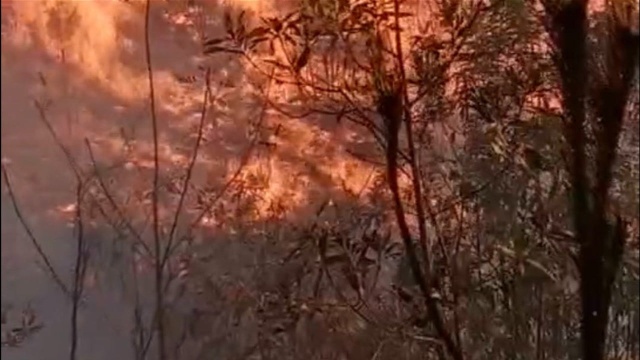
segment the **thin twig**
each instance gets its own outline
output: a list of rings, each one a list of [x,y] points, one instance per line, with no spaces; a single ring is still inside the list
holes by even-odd
[[[118,204],[104,181],[103,177],[100,173],[92,147],[88,139],[85,138],[85,144],[87,148],[92,165],[95,177],[99,184],[105,197],[118,217],[119,220],[123,222],[130,234],[134,236],[138,244],[143,247],[147,254],[151,255],[151,250],[147,244],[143,240],[140,234],[129,220],[124,212]]]
[[[17,217],[39,256],[55,283],[58,285],[65,295],[71,295],[71,293],[58,274],[53,267],[51,262],[28,224],[21,211],[14,192],[8,175],[8,171],[3,163],[1,165],[2,173],[14,211]]]
[[[173,252],[175,247],[183,241],[191,236],[191,231],[197,227],[204,218],[222,198],[237,179],[242,173],[251,158],[253,151],[259,140],[259,135],[256,134],[250,143],[245,153],[241,157],[239,166],[215,197],[208,202],[207,206],[204,207],[191,223],[189,227],[189,231],[184,235],[173,246],[169,251]],[[268,103],[264,103],[262,108],[256,125],[259,129],[263,124],[267,114]],[[266,97],[268,97],[272,83],[271,77],[266,90]]]
[[[75,360],[77,355],[78,335],[78,313],[80,301],[83,291],[83,287],[88,259],[88,254],[86,250],[84,235],[84,227],[82,210],[83,188],[82,182],[77,183],[76,200],[76,239],[77,243],[75,264],[74,269],[74,277],[72,303],[71,326],[71,331],[70,360]]]
[[[160,360],[167,360],[165,341],[164,310],[163,275],[163,269],[161,264],[163,257],[161,243],[159,216],[159,179],[160,175],[159,152],[158,123],[155,100],[155,91],[151,56],[150,37],[150,18],[151,0],[146,0],[145,7],[144,34],[146,68],[147,72],[149,85],[149,94],[151,122],[153,139],[153,159],[154,165],[152,199],[153,225],[153,232],[155,267],[155,295],[157,319],[156,320],[156,326],[158,333],[158,355]]]
[[[161,264],[162,269],[165,266],[172,253],[172,246],[180,217],[188,191],[196,161],[197,159],[204,134],[204,125],[206,121],[206,117],[211,95],[210,78],[210,68],[207,68],[205,76],[205,88],[203,98],[203,103],[200,116],[200,120],[197,132],[197,136],[191,158],[186,171],[185,178],[180,194],[179,200],[174,215],[163,257]]]
[[[49,132],[52,138],[58,147],[64,154],[67,161],[70,167],[74,173],[77,180],[79,181],[82,179],[83,175],[81,170],[68,148],[64,144],[58,135],[53,126],[49,120],[47,116],[45,107],[38,101],[34,100],[34,105],[38,111],[39,118],[45,126]]]
[[[134,339],[133,339],[135,355],[135,360],[141,360],[145,359],[148,348],[146,345],[145,336],[145,331],[142,318],[142,309],[140,301],[138,273],[137,265],[134,256],[131,256],[131,267],[134,291],[134,308],[133,319],[134,323],[133,327]],[[150,332],[149,337],[149,343],[152,336],[153,332]]]
[[[415,199],[415,204],[418,215],[418,224],[419,236],[425,262],[424,272],[420,269],[420,265],[415,255],[415,250],[402,208],[397,186],[397,168],[391,169],[389,181],[395,183],[394,195],[397,211],[397,215],[403,234],[403,238],[412,266],[412,271],[422,291],[428,314],[438,335],[442,340],[449,355],[456,360],[464,359],[463,353],[447,328],[437,302],[430,293],[431,269],[431,261],[427,244],[427,234],[425,224],[426,217],[422,202],[422,188],[413,139],[412,123],[408,91],[406,84],[407,79],[400,31],[400,0],[394,0],[396,60],[399,71],[404,108],[404,119],[412,177],[412,182]],[[395,160],[398,155],[393,154]]]

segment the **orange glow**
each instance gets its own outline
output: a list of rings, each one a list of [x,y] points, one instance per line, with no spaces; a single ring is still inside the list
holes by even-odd
[[[97,159],[105,164],[120,164],[112,173],[117,182],[128,186],[114,186],[115,197],[126,203],[129,211],[136,212],[135,207],[148,201],[131,201],[132,197],[143,196],[150,186],[148,171],[153,165],[153,147],[151,142],[148,109],[148,81],[144,62],[143,23],[143,1],[91,1],[40,0],[3,2],[3,6],[11,6],[14,27],[5,37],[8,51],[3,48],[3,72],[20,70],[21,62],[4,56],[4,52],[36,51],[48,58],[39,68],[22,70],[42,73],[40,82],[30,83],[33,90],[23,94],[25,106],[31,107],[32,97],[51,103],[47,114],[62,140],[90,169],[83,138],[90,139]],[[250,83],[243,65],[226,59],[221,63],[202,58],[199,45],[191,32],[202,16],[165,2],[153,2],[151,40],[157,101],[161,133],[160,155],[163,171],[179,174],[188,163],[199,118],[202,96],[202,77],[195,65],[212,65],[212,89],[216,104],[210,111],[207,136],[212,139],[202,146],[196,172],[216,173],[194,179],[199,185],[210,185],[208,178],[229,181],[240,165],[243,149],[250,147],[251,140],[245,135],[250,122],[256,118],[260,107],[258,90]],[[279,115],[268,113],[263,125],[273,127],[281,123],[283,133],[270,139],[278,146],[268,152],[258,145],[237,180],[268,176],[255,205],[258,217],[267,216],[271,205],[282,204],[287,212],[305,208],[312,203],[323,201],[332,193],[344,189],[358,193],[365,187],[372,168],[352,158],[334,132],[340,129],[322,129],[312,120],[283,120]],[[272,10],[272,1],[228,0],[227,5],[264,14]],[[68,218],[73,216],[72,199],[66,199],[55,206],[58,215]],[[194,84],[180,82],[177,75],[194,75],[197,79]],[[89,99],[91,93],[109,95],[104,98]],[[214,31],[217,25],[207,25],[206,32]],[[171,212],[165,208],[163,218],[170,218]],[[15,152],[14,148],[6,154],[10,160]],[[123,131],[131,134],[128,140],[121,135]],[[45,138],[50,136],[43,129],[39,129]],[[52,151],[48,148],[37,150],[44,153]],[[204,6],[213,6],[213,2],[203,2]]]
[[[212,1],[201,1],[201,10],[187,9],[178,2],[157,2],[153,3],[151,40],[157,101],[161,133],[160,157],[163,168],[177,174],[188,163],[199,118],[203,87],[202,72],[198,67],[211,66],[213,73],[212,83],[215,105],[210,110],[206,129],[208,141],[202,147],[197,171],[208,174],[197,179],[202,185],[213,186],[215,182],[231,180],[239,166],[243,167],[239,179],[245,181],[266,177],[257,206],[259,216],[267,216],[267,210],[273,203],[284,203],[290,212],[330,197],[337,191],[362,192],[373,170],[371,166],[353,158],[346,149],[354,130],[343,125],[326,126],[321,119],[289,120],[269,111],[263,125],[270,128],[283,127],[279,135],[264,135],[274,148],[266,149],[246,135],[247,129],[260,115],[260,91],[251,81],[254,76],[249,67],[232,57],[203,58],[197,36],[214,36],[222,30],[220,24],[206,19],[206,13],[212,18],[221,18],[220,3]],[[140,173],[153,167],[153,148],[150,135],[148,104],[148,83],[144,60],[143,23],[143,0],[126,2],[95,0],[77,1],[55,0],[3,1],[3,8],[11,6],[14,26],[5,37],[8,51],[37,50],[49,57],[40,70],[46,85],[35,83],[24,96],[29,105],[33,94],[49,99],[52,104],[51,119],[59,132],[65,134],[64,141],[75,149],[83,149],[84,138],[90,139],[99,158],[106,163],[119,163],[123,169],[118,180],[149,188],[148,179],[140,180]],[[227,0],[223,4],[263,15],[276,11],[285,11],[281,2],[253,0]],[[430,14],[429,2],[416,1],[405,6],[415,7],[420,23]],[[284,85],[275,85],[271,93],[275,101],[285,101],[289,89]],[[409,23],[402,39],[405,46],[419,30],[417,23]],[[3,73],[19,66],[20,61],[6,59],[3,50]],[[252,146],[257,148],[246,164],[242,161],[243,154]],[[69,118],[75,119],[73,132],[64,133]],[[85,95],[94,92],[109,99],[88,99]],[[127,186],[120,191],[143,193],[142,189]],[[434,24],[427,32],[436,35],[442,32]],[[195,77],[192,84],[178,79],[185,76]],[[557,100],[547,99],[548,106],[558,107]],[[120,132],[131,132],[129,140],[122,137]],[[446,91],[451,92],[453,85],[448,84]],[[90,103],[103,100],[104,104]]]

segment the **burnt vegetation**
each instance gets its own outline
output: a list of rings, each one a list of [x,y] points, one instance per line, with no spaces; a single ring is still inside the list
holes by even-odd
[[[260,88],[260,118],[250,124],[251,145],[224,186],[199,188],[191,182],[198,156],[204,149],[207,113],[215,107],[210,79],[216,68],[207,68],[202,108],[188,162],[177,173],[174,187],[162,186],[163,167],[158,158],[157,116],[151,100],[155,154],[153,180],[139,206],[148,206],[153,232],[145,239],[140,221],[128,217],[87,141],[91,169],[76,170],[78,193],[76,218],[78,254],[74,281],[67,285],[77,315],[86,270],[96,262],[83,235],[83,219],[98,219],[116,232],[123,254],[145,260],[153,270],[153,310],[145,309],[135,289],[134,324],[135,358],[182,359],[521,359],[638,359],[639,326],[638,259],[638,42],[637,1],[606,1],[603,8],[590,12],[587,0],[432,0],[303,0],[271,17],[230,8],[222,16],[224,35],[203,37],[203,54],[241,62]],[[259,187],[239,175],[250,158],[276,151],[286,125],[266,127],[266,112],[291,121],[309,122],[321,119],[359,134],[359,144],[344,144],[349,155],[373,169],[363,190],[333,189],[330,198],[308,205],[316,210],[302,220],[287,216],[287,204],[273,202],[258,221],[252,203],[262,198]],[[197,242],[201,221],[211,216],[220,219],[225,232],[215,241]],[[154,99],[152,52],[147,48],[150,98]],[[170,217],[162,216],[166,193],[175,198]],[[71,359],[75,358],[76,327],[73,319],[74,341]],[[272,141],[261,140],[260,133],[268,132]]]

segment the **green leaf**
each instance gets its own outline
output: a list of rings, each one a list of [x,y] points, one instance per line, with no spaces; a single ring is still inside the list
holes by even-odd
[[[247,34],[246,37],[248,39],[253,39],[262,37],[270,32],[270,29],[266,27],[256,27]]]
[[[492,141],[491,146],[495,154],[502,156],[505,154],[503,150],[499,145],[498,143]]]
[[[342,254],[335,254],[337,255],[326,256],[324,260],[324,265],[329,266],[340,263],[348,263],[349,259],[348,255]]]
[[[516,256],[521,256],[524,254],[528,247],[529,242],[527,240],[524,236],[518,236],[513,239],[513,243],[514,249]]]
[[[525,259],[526,263],[531,266],[539,270],[551,280],[555,282],[556,281],[558,280],[553,272],[537,261],[532,259]]]
[[[302,52],[298,57],[295,62],[294,67],[294,71],[297,73],[304,68],[307,64],[310,58],[310,48],[307,44]]]
[[[273,59],[265,59],[264,62],[272,65],[282,70],[290,70],[289,67],[278,61]]]
[[[222,43],[227,40],[226,39],[220,38],[215,38],[207,40],[206,40],[203,45],[206,47],[208,46],[212,46],[217,45]]]
[[[223,22],[225,29],[226,33],[232,37],[235,37],[234,26],[230,11],[228,9],[224,14]]]

